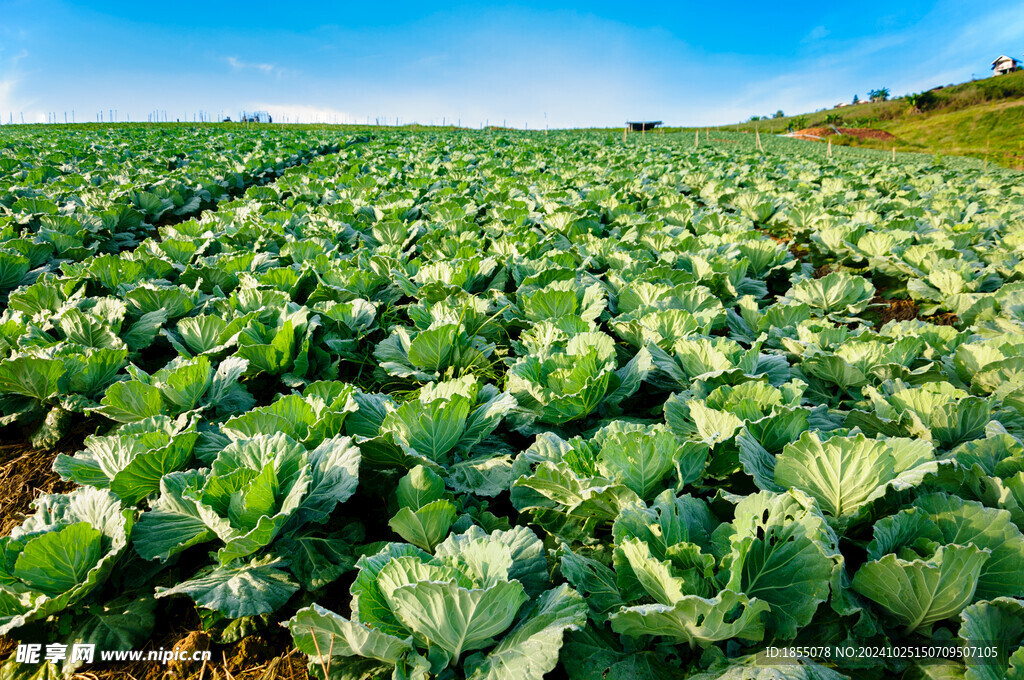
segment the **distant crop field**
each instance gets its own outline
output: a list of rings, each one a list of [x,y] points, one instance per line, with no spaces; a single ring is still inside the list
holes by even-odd
[[[238,125],[0,127],[0,644],[2,677],[178,678],[643,679],[1005,678],[1021,672],[1024,656],[1024,184],[1021,174],[976,160],[837,146],[744,133],[537,132]],[[112,654],[188,651],[168,661]]]

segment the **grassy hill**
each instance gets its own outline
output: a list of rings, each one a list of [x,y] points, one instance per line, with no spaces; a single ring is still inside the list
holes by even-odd
[[[768,119],[723,127],[724,129],[778,134],[788,130],[827,125],[825,120],[838,127],[873,128],[887,131],[897,138],[893,141],[863,140],[844,135],[832,136],[832,143],[895,150],[970,156],[1008,167],[1024,170],[1024,70],[1014,73],[930,90],[915,96],[904,96],[884,102],[865,103],[796,116]]]

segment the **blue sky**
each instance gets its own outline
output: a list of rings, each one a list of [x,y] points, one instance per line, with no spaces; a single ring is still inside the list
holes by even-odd
[[[240,109],[267,109],[278,119],[410,122],[461,121],[463,125],[498,124],[529,128],[619,125],[626,119],[661,119],[674,124],[705,125],[734,122],[781,109],[790,114],[815,110],[883,86],[898,94],[989,75],[989,63],[1001,53],[1024,59],[1024,1],[994,3],[861,0],[853,6],[822,2],[787,11],[779,3],[639,2],[523,2],[512,4],[380,2],[342,3],[266,2],[262,0],[70,3],[51,0],[0,0],[0,117],[43,122],[48,111],[86,121],[116,108],[119,120],[144,120],[152,110],[166,110],[169,119],[190,119],[199,110],[236,116]]]

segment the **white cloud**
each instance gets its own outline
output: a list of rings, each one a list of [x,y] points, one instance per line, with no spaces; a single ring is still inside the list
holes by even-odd
[[[225,56],[223,61],[227,61],[227,66],[237,71],[246,71],[250,70],[279,77],[299,74],[300,72],[276,65],[276,63],[269,63],[265,61],[246,61],[236,56]]]
[[[13,108],[12,96],[12,92],[18,81],[12,78],[13,79],[8,79],[0,80],[0,110],[7,110]]]
[[[447,60],[447,54],[436,54],[422,57],[415,61],[414,65],[424,67],[432,67],[440,65]]]
[[[23,116],[26,123],[31,122],[45,122],[47,116],[44,112],[30,109],[35,102],[25,100],[17,95],[18,86],[23,81],[18,64],[29,56],[28,50],[22,50],[0,62],[0,116],[2,116],[2,123],[19,122]]]
[[[1024,15],[1018,6],[998,10],[964,26],[957,38],[947,43],[946,55],[956,53],[964,46],[983,45],[997,53],[1009,49],[1014,57],[1020,54],[1021,47],[1021,38],[1024,33]]]
[[[365,119],[356,116],[350,112],[328,107],[320,107],[306,104],[292,103],[279,103],[253,102],[248,105],[247,111],[268,111],[273,118],[275,122],[293,122],[310,123],[316,122],[327,123],[345,123],[364,122]]]
[[[270,73],[274,71],[276,67],[272,64],[266,63],[252,63],[243,61],[234,56],[230,56],[226,58],[227,63],[233,68],[238,69],[255,69],[266,73]]]
[[[963,80],[965,71],[962,67],[957,69],[946,71],[915,80],[902,82],[900,85],[900,91],[892,93],[898,96],[907,93],[912,93],[931,89],[935,87],[958,83]],[[989,75],[983,68],[976,68],[974,71],[977,77],[983,78]]]
[[[830,31],[826,27],[819,25],[811,30],[802,40],[803,43],[811,43],[819,41],[830,35]]]
[[[1024,31],[1024,14],[999,11],[950,30],[949,37],[937,49],[935,36],[925,27],[917,25],[856,41],[835,41],[824,55],[795,61],[788,69],[737,86],[729,102],[716,106],[714,100],[694,117],[700,121],[714,124],[744,120],[751,115],[767,115],[779,108],[790,114],[803,113],[830,107],[840,100],[849,101],[855,91],[864,99],[867,89],[885,86],[896,96],[967,80],[972,72],[981,77],[987,76],[987,61],[979,58],[989,44],[1012,44]],[[818,25],[801,41],[823,40],[823,44],[829,44],[827,29]],[[887,61],[897,66],[887,68],[879,67]]]

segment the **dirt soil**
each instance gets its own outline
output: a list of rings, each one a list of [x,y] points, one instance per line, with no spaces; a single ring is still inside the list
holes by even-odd
[[[232,644],[217,644],[202,630],[199,619],[190,603],[176,602],[159,623],[152,639],[141,648],[145,652],[157,650],[211,651],[211,660],[204,662],[172,662],[166,665],[157,661],[139,661],[117,664],[99,664],[83,666],[70,680],[311,680],[306,664],[307,658],[292,645],[290,634],[284,629],[275,627],[262,633],[250,635]],[[17,643],[15,636],[0,636],[0,660],[5,660],[14,654]]]
[[[810,256],[810,251],[806,248],[798,243],[794,240],[791,244],[788,249],[795,259],[806,262]]]
[[[142,661],[116,665],[102,664],[84,667],[72,680],[308,680],[310,676],[306,666],[306,657],[292,646],[289,634],[284,630],[246,636],[239,641],[228,645],[217,644],[202,630],[195,613],[182,604],[173,621],[158,627],[153,639],[143,647],[144,651],[167,649],[192,651],[211,650],[211,660],[204,662],[172,662],[166,665],[153,661]]]
[[[791,134],[792,138],[815,140],[823,139],[829,136],[840,134],[847,136],[855,137],[859,139],[870,139],[882,141],[896,140],[896,137],[887,131],[868,128],[849,128],[839,127],[834,129],[831,127],[813,127],[800,130]]]
[[[74,676],[74,680],[203,680],[306,680],[310,677],[305,663],[306,657],[294,649],[290,651],[274,649],[258,636],[249,636],[226,649],[213,646],[212,658],[209,662],[173,663],[166,666],[155,661],[137,662],[127,665],[87,667]],[[173,645],[168,649],[204,649],[203,642],[196,646],[191,646],[193,639],[183,639],[177,645]],[[193,633],[188,638],[204,636],[200,633]]]
[[[902,299],[888,301],[882,300],[882,302],[888,302],[889,306],[881,311],[881,319],[883,324],[892,321],[906,321],[918,319],[919,311],[917,306],[912,300]]]
[[[833,272],[833,265],[829,264],[825,264],[815,269],[813,275],[815,279],[819,279],[824,277]]]
[[[955,326],[959,323],[959,318],[955,313],[940,313],[930,317],[926,317],[924,320],[936,325]]]
[[[252,635],[230,645],[215,645],[202,630],[193,608],[182,605],[159,622],[151,640],[145,645],[144,650],[164,648],[212,649],[213,657],[208,663],[173,663],[166,665],[151,660],[124,664],[100,664],[85,668],[73,677],[80,680],[273,680],[307,680],[306,657],[295,650],[286,631],[274,631],[273,635]],[[85,437],[93,430],[95,424],[81,423],[51,451],[34,449],[26,442],[0,443],[0,536],[6,535],[33,511],[30,504],[42,493],[65,493],[77,487],[74,483],[62,481],[52,470],[53,459],[60,453],[72,454],[82,449]],[[10,657],[17,642],[13,636],[1,636],[0,641],[0,662]]]
[[[41,493],[65,493],[74,489],[77,485],[62,480],[52,469],[53,461],[59,453],[73,454],[83,448],[84,439],[90,433],[89,424],[83,423],[62,439],[54,450],[49,451],[32,448],[27,442],[0,443],[0,536],[5,536],[28,515],[32,514],[31,504]]]

